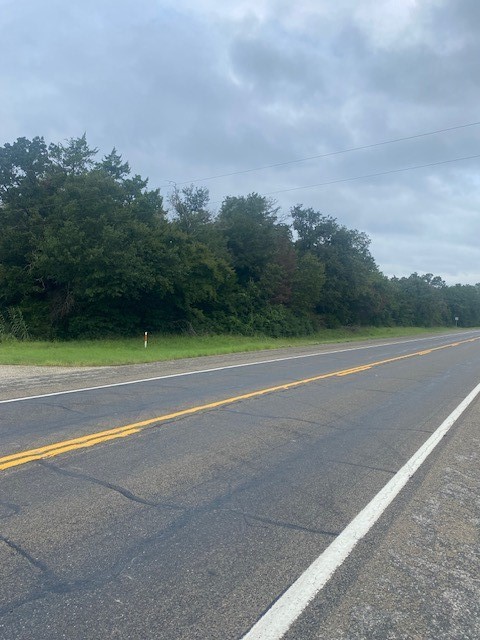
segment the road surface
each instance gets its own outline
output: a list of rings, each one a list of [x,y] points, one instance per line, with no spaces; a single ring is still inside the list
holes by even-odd
[[[480,331],[418,339],[243,355],[153,367],[98,370],[65,380],[48,375],[4,385],[0,407],[0,639],[104,638],[127,639],[238,639],[245,635],[393,477],[480,381]],[[318,638],[438,638],[477,637],[476,621],[457,615],[455,627],[416,611],[423,625],[412,623],[408,610],[396,609],[395,594],[390,592],[387,605],[373,599],[373,593],[395,584],[385,555],[393,549],[405,560],[407,518],[434,518],[424,484],[449,445],[460,472],[472,478],[478,433],[474,403],[417,473],[325,587],[289,626],[288,640]],[[464,577],[478,560],[478,535],[463,526],[465,568],[452,589],[468,591]],[[398,606],[409,607],[419,582],[407,574],[422,564],[433,543],[412,551],[402,585],[409,593]],[[460,494],[464,518],[474,502],[474,486]],[[455,549],[435,551],[446,556],[438,566],[457,565]],[[464,601],[457,592],[450,599],[474,611],[477,591]],[[448,441],[465,430],[462,454],[460,445]],[[437,474],[437,488],[446,478]]]

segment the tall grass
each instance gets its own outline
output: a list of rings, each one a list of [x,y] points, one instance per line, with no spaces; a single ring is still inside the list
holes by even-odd
[[[8,307],[5,313],[0,313],[0,341],[11,340],[28,340],[29,336],[28,330],[21,310],[16,307]]]
[[[308,337],[296,338],[270,338],[262,336],[252,337],[230,335],[188,336],[157,335],[149,338],[148,347],[144,349],[143,334],[137,338],[121,339],[68,341],[64,342],[28,341],[8,340],[0,343],[0,364],[79,366],[96,366],[134,364],[183,358],[299,346],[316,345],[334,342],[401,337],[456,331],[452,328],[425,329],[421,328],[384,328],[362,327],[353,328],[329,329]]]

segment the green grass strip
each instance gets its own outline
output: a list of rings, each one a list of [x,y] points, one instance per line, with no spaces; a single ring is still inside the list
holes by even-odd
[[[336,342],[347,342],[360,340],[405,337],[436,333],[455,332],[453,328],[433,328],[397,327],[393,328],[360,327],[354,328],[326,329],[314,335],[298,338],[272,338],[261,336],[250,337],[231,335],[189,336],[153,335],[149,337],[148,348],[144,349],[143,334],[136,338],[124,338],[100,340],[54,341],[5,341],[0,343],[0,364],[18,365],[67,366],[99,366],[135,364],[201,356],[222,354],[314,345]]]

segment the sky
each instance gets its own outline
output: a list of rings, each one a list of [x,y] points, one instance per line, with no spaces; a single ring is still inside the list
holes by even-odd
[[[290,208],[299,203],[336,218],[340,223],[367,233],[372,240],[371,252],[385,275],[403,277],[415,272],[439,274],[448,284],[480,282],[480,158],[446,162],[480,154],[480,101],[480,2],[473,0],[199,0],[0,0],[0,145],[22,137],[43,136],[47,142],[60,142],[86,133],[89,144],[105,154],[115,147],[136,173],[148,178],[151,189],[159,187],[167,201],[174,184],[209,187],[212,210],[217,211],[224,196],[256,192],[276,199],[286,222]],[[387,144],[380,143],[444,129],[448,131]],[[373,144],[367,149],[336,153]],[[436,165],[404,171],[419,165]]]

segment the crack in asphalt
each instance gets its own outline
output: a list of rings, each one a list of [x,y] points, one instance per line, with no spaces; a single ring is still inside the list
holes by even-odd
[[[275,526],[281,528],[286,528],[292,530],[316,534],[319,535],[324,535],[332,537],[337,537],[340,532],[338,531],[330,531],[307,527],[280,520],[276,520],[242,511],[243,510],[228,509],[229,513],[234,513],[243,516],[246,520],[248,526],[253,526],[247,520],[252,520]]]
[[[16,504],[16,503],[0,500],[0,506],[4,507],[10,510],[12,512],[10,513],[4,514],[0,516],[0,519],[9,518],[19,514],[20,513],[22,509],[21,505]]]
[[[63,468],[45,460],[35,462],[54,473],[98,485],[118,493],[127,499],[144,506],[159,508],[163,507],[180,510],[171,522],[150,535],[133,540],[129,546],[117,550],[117,557],[112,557],[107,568],[97,567],[83,578],[67,580],[58,578],[44,563],[34,558],[14,543],[8,545],[16,551],[40,571],[43,578],[43,584],[26,595],[0,608],[0,616],[9,613],[27,604],[47,597],[52,594],[62,594],[76,591],[93,590],[111,583],[136,562],[147,563],[158,556],[158,545],[167,543],[188,527],[195,525],[195,520],[214,515],[218,510],[240,518],[241,532],[246,533],[247,527],[252,528],[257,522],[295,532],[302,532],[316,535],[337,536],[338,532],[306,527],[296,523],[276,520],[246,512],[242,509],[241,496],[267,477],[268,482],[278,482],[288,471],[289,464],[293,464],[302,453],[293,454],[289,461],[282,460],[275,470],[267,474],[243,459],[243,463],[255,472],[254,477],[240,483],[234,488],[231,478],[221,494],[203,504],[185,508],[173,503],[157,503],[133,494],[125,488],[78,471]],[[321,425],[338,432],[338,438],[344,432],[358,428],[358,424],[347,415],[340,415],[333,411],[325,411],[325,407],[315,407],[333,424]],[[328,509],[342,521],[343,514],[335,507],[332,489],[328,481],[321,501],[322,507]],[[307,496],[308,494],[304,487],[297,486],[294,482],[291,489]],[[389,470],[372,468],[365,465],[358,465],[372,470],[393,473]],[[318,427],[318,422],[301,421]],[[343,426],[332,426],[341,421]],[[0,538],[6,544],[12,541]],[[321,443],[317,443],[315,449],[319,448]]]
[[[280,416],[267,414],[258,414],[250,412],[231,409],[229,408],[222,408],[221,412],[231,413],[255,418],[266,419],[271,419],[295,422],[309,424],[318,427],[324,426],[318,422],[303,419],[292,416],[284,415]],[[283,431],[287,431],[299,437],[305,436],[300,430],[294,430],[287,427],[282,427],[278,425],[267,425],[268,427],[272,427]]]
[[[26,560],[30,565],[39,570],[45,578],[50,578],[55,577],[53,573],[40,559],[34,558],[31,554],[18,544],[6,537],[0,534],[0,541],[1,541],[16,553]]]
[[[370,466],[365,464],[356,463],[330,458],[326,462],[338,463],[338,464],[356,467],[362,468],[374,471],[379,471],[387,473],[393,475],[396,473],[396,470],[386,469],[386,468]]]
[[[67,412],[72,413],[78,415],[85,415],[85,411],[81,410],[74,409],[70,407],[63,404],[56,403],[44,401],[39,403],[40,406],[47,407],[55,410],[57,409],[61,409]]]
[[[52,572],[48,573],[49,579],[42,588],[36,590],[28,596],[0,608],[0,616],[10,613],[27,604],[44,598],[53,593],[65,593],[98,587],[113,581],[128,567],[132,565],[138,557],[142,556],[145,560],[149,560],[147,554],[160,541],[166,542],[191,522],[194,517],[202,516],[211,511],[220,510],[225,502],[232,498],[231,489],[211,502],[201,506],[188,509],[180,516],[161,531],[137,541],[117,560],[106,570],[101,570],[92,576],[84,579],[58,582],[52,583],[55,578]],[[28,559],[32,557],[12,542],[9,546]],[[46,572],[50,570],[43,564],[33,558],[31,564],[35,566],[35,562],[44,567]],[[9,544],[1,535],[0,539]]]
[[[165,508],[177,510],[184,510],[182,506],[172,503],[165,503],[150,501],[135,495],[128,490],[118,485],[105,481],[99,479],[83,472],[79,472],[65,469],[43,459],[36,461],[36,464],[46,468],[61,475],[78,479],[98,485],[113,491],[134,502],[147,506]]]
[[[243,520],[244,531],[253,525],[245,520],[249,518],[292,530],[307,531],[303,526],[290,523],[265,519],[261,520],[261,516],[245,515],[242,509],[231,509],[232,501],[240,506],[240,497],[243,492],[248,491],[262,481],[257,475],[241,483],[234,489],[230,480],[221,495],[198,506],[188,507],[172,506],[184,510],[172,522],[153,534],[136,540],[128,547],[121,551],[121,555],[105,569],[98,569],[92,574],[84,578],[69,580],[61,580],[42,562],[34,558],[13,542],[9,546],[20,554],[34,566],[41,570],[44,581],[43,585],[33,591],[27,596],[0,607],[0,616],[9,614],[23,606],[47,597],[52,594],[63,594],[77,591],[90,590],[110,584],[139,558],[148,563],[152,557],[157,558],[159,553],[155,550],[156,544],[168,542],[195,520],[219,511],[240,516]],[[95,483],[115,491],[121,489],[120,493],[126,497],[124,489],[78,472],[63,469],[41,459],[35,463],[52,471],[64,475]],[[338,533],[311,529],[309,533],[334,536]],[[277,469],[276,474],[285,474],[285,467],[281,464]],[[143,499],[134,496],[136,502],[144,503]],[[159,506],[151,503],[147,506]],[[7,544],[5,538],[0,538]]]

